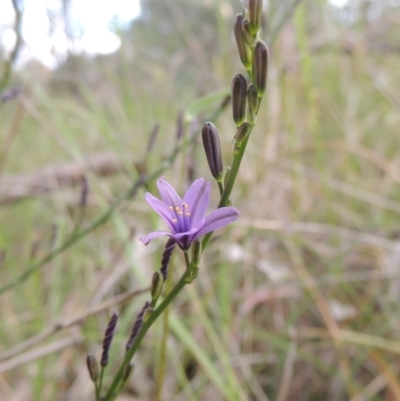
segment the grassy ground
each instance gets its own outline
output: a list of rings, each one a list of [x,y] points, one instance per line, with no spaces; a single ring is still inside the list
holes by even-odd
[[[272,45],[267,95],[245,156],[232,199],[242,216],[235,224],[217,234],[203,259],[198,279],[181,293],[168,313],[150,331],[135,359],[135,373],[119,400],[255,400],[260,401],[319,400],[400,400],[399,248],[400,178],[399,114],[400,57],[394,50],[400,10],[392,8],[370,22],[343,26],[326,3],[320,0],[291,7],[289,3],[270,2],[264,39]],[[155,191],[154,179],[107,214],[116,199],[129,190],[142,172],[153,173],[175,148],[179,116],[182,112],[185,138],[192,136],[221,102],[234,74],[242,72],[230,31],[239,4],[221,1],[193,2],[213,16],[211,38],[192,27],[196,20],[182,12],[179,2],[171,2],[170,11],[182,46],[166,46],[165,54],[154,52],[139,35],[127,40],[118,56],[88,60],[72,59],[61,69],[51,74],[36,67],[13,75],[13,79],[24,88],[19,99],[1,105],[0,112],[0,196],[5,195],[5,179],[17,180],[46,166],[81,161],[96,153],[111,152],[121,162],[117,172],[106,178],[88,169],[85,174],[90,189],[85,208],[79,204],[83,186],[65,184],[0,205],[1,286],[12,285],[0,295],[0,399],[9,401],[40,400],[90,400],[94,393],[84,364],[87,351],[100,356],[103,333],[113,310],[122,313],[107,373],[117,368],[134,319],[148,295],[143,293],[160,261],[164,240],[158,240],[145,247],[138,237],[163,226],[144,201],[145,190]],[[192,145],[180,152],[161,174],[183,191],[195,176],[211,178],[199,140]],[[226,165],[230,164],[234,127],[229,106],[217,118]],[[183,269],[182,254],[174,252],[170,287]],[[160,129],[151,154],[145,151],[155,123]],[[169,40],[162,31],[153,29],[152,44]],[[70,241],[72,232],[90,227],[77,242]],[[46,263],[42,261],[65,244],[71,244]],[[214,185],[212,201],[216,206],[219,191]],[[25,271],[34,272],[22,280]]]

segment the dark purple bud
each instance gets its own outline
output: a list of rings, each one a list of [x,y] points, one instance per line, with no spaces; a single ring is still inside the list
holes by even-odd
[[[263,0],[248,0],[249,19],[250,21],[250,31],[252,35],[256,35],[258,32],[261,26],[261,22],[263,9]]]
[[[128,351],[131,347],[143,323],[143,317],[146,311],[150,304],[147,300],[143,307],[139,314],[138,314],[132,329],[131,334],[126,345],[126,351]]]
[[[153,302],[156,302],[160,295],[163,287],[163,284],[164,280],[161,271],[156,271],[153,275],[152,279],[151,290],[151,294]]]
[[[163,254],[161,264],[160,272],[162,273],[164,282],[167,279],[169,262],[172,255],[172,253],[176,245],[176,241],[172,238],[169,238],[166,244]]]
[[[244,66],[246,70],[250,70],[252,62],[251,57],[251,52],[249,47],[245,39],[245,34],[243,30],[242,25],[243,18],[242,14],[238,14],[235,21],[234,26],[234,33],[237,45],[238,51],[241,61]]]
[[[213,176],[218,182],[221,180],[223,173],[223,167],[221,151],[219,137],[218,132],[215,126],[210,122],[206,122],[203,127],[202,132],[202,139],[205,152],[209,167],[211,172]]]
[[[113,313],[112,317],[111,318],[107,327],[103,341],[103,350],[101,358],[100,365],[103,367],[107,366],[109,358],[109,351],[115,331],[119,315],[117,313]]]
[[[268,49],[266,45],[263,41],[258,41],[256,45],[254,50],[253,71],[253,80],[258,92],[258,96],[262,97],[266,87],[267,76],[268,70]]]
[[[89,371],[90,377],[93,382],[97,382],[99,379],[99,369],[97,361],[94,355],[90,354],[88,354],[86,359],[88,371]]]
[[[232,81],[232,103],[233,119],[237,126],[241,125],[244,122],[246,113],[247,82],[246,79],[242,74],[237,74]]]

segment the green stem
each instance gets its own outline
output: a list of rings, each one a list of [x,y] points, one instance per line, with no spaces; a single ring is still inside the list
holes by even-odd
[[[125,366],[130,362],[148,330],[157,319],[167,307],[179,293],[187,283],[187,278],[189,274],[188,268],[183,274],[178,282],[175,286],[159,306],[148,318],[144,323],[135,340],[131,347],[127,352],[123,361],[108,391],[105,396],[104,401],[111,401],[116,394],[123,377],[124,371]]]
[[[237,176],[246,147],[251,134],[251,130],[248,135],[243,141],[240,147],[238,154],[234,155],[234,158],[232,164],[231,169],[228,180],[226,184],[219,203],[218,208],[223,207],[227,205]],[[213,233],[212,231],[203,237],[202,243],[202,253],[207,245]]]
[[[104,367],[101,367],[100,377],[98,385],[96,385],[96,401],[100,401],[100,398],[102,385],[104,373]]]

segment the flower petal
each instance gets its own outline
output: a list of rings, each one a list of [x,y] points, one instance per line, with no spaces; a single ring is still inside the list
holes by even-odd
[[[190,217],[190,223],[191,227],[195,226],[199,226],[198,221],[204,218],[207,208],[209,204],[210,198],[211,183],[209,181],[205,181],[204,178],[200,178],[195,180],[187,191],[183,198],[183,202],[189,205]]]
[[[146,245],[154,239],[165,235],[171,236],[171,234],[167,232],[160,231],[156,231],[151,233],[150,233],[143,238],[140,238],[140,242],[141,241]]]
[[[146,193],[145,198],[148,203],[164,220],[166,222],[173,233],[175,232],[175,228],[174,224],[172,220],[173,218],[171,212],[167,206],[162,202],[151,194],[150,193]]]
[[[210,232],[214,231],[227,225],[233,222],[237,219],[240,214],[238,210],[233,207],[223,207],[214,211],[209,215],[205,219],[203,227],[193,236],[192,241],[193,241],[201,237]]]
[[[157,186],[162,200],[167,206],[171,206],[175,208],[176,206],[181,207],[182,205],[182,200],[175,190],[164,178],[165,177],[162,177],[157,180]]]

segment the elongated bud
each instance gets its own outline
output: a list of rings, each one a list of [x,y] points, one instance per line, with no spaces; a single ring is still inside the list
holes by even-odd
[[[248,105],[253,114],[255,114],[257,113],[258,103],[259,102],[257,89],[252,83],[248,88],[247,93]]]
[[[151,288],[151,292],[152,300],[155,301],[160,297],[161,291],[163,287],[163,283],[164,281],[162,273],[159,271],[157,271],[153,274]]]
[[[245,121],[246,111],[247,82],[244,76],[238,73],[233,79],[232,84],[232,103],[233,119],[237,126],[239,126]]]
[[[261,22],[263,9],[263,0],[248,0],[249,19],[250,21],[250,31],[252,35],[256,35],[258,32],[261,26]]]
[[[247,70],[251,69],[252,61],[251,56],[251,52],[249,47],[245,40],[245,34],[243,31],[242,24],[243,18],[242,14],[238,14],[235,21],[234,26],[234,33],[237,45],[238,51],[241,61],[245,68]]]
[[[258,95],[257,89],[252,83],[249,87],[247,92],[248,110],[249,115],[248,116],[248,120],[251,125],[254,125],[256,120],[258,109],[259,100]]]
[[[210,122],[206,122],[203,127],[202,132],[202,136],[203,144],[209,167],[211,172],[213,176],[218,182],[221,180],[223,172],[223,166],[221,152],[219,137],[218,132],[215,126]]]
[[[93,382],[97,382],[99,379],[99,370],[98,363],[94,355],[88,353],[86,361],[87,362],[87,366],[89,373],[90,377]]]
[[[201,249],[201,245],[200,241],[196,240],[192,245],[191,249],[192,251],[192,255],[191,261],[194,266],[198,266],[200,262],[200,261],[201,252],[200,254]]]
[[[125,364],[124,371],[122,381],[125,384],[133,373],[134,371],[135,365],[131,362],[126,365]]]
[[[253,71],[253,80],[258,92],[258,96],[262,97],[266,87],[267,76],[268,70],[268,49],[266,45],[263,41],[258,41],[256,45],[254,50]]]
[[[103,350],[101,358],[100,365],[103,367],[107,366],[109,358],[109,352],[117,323],[119,317],[117,313],[113,313],[113,314],[111,318],[107,327],[103,341]]]

